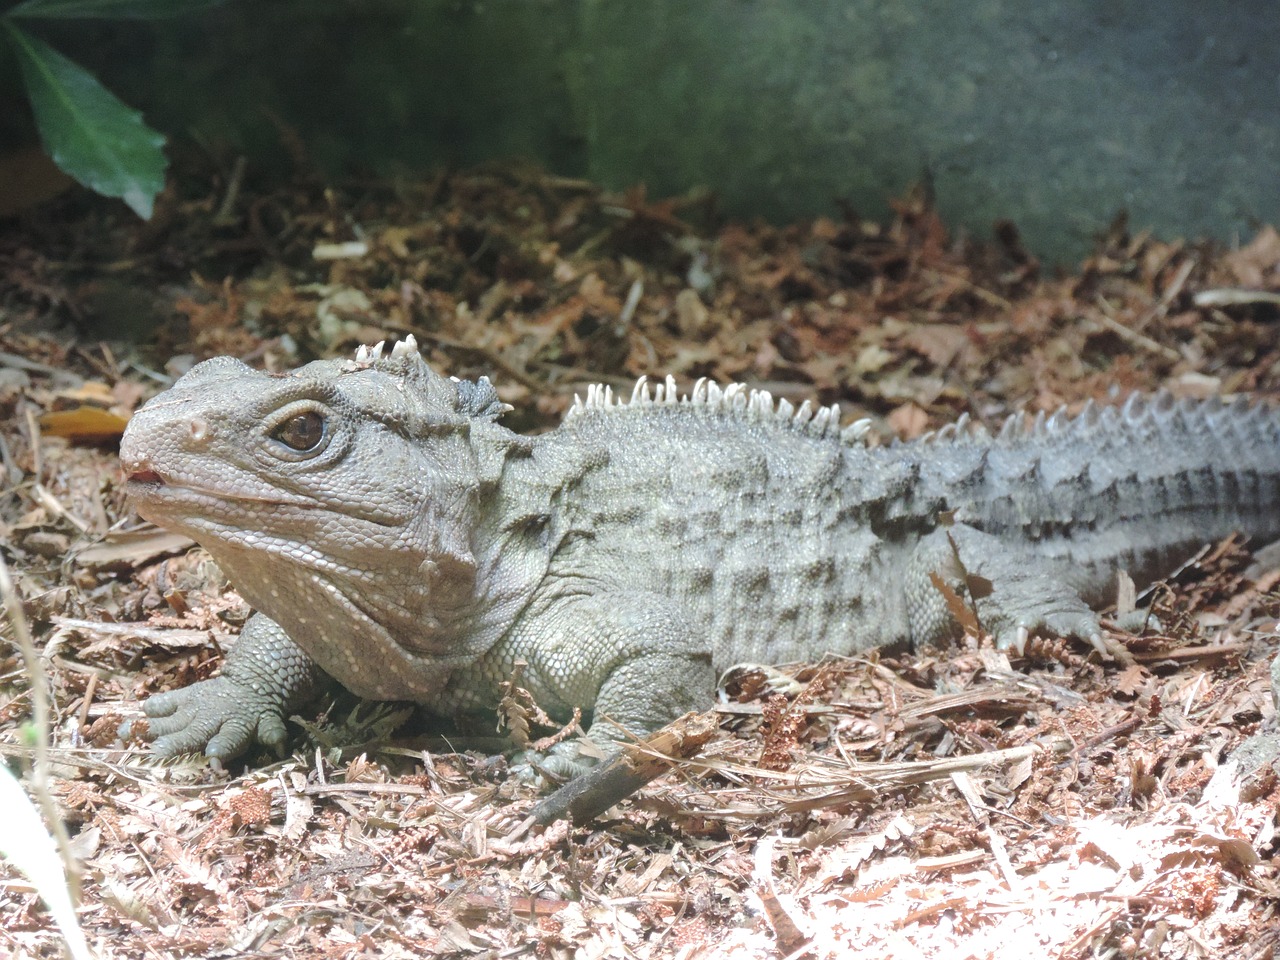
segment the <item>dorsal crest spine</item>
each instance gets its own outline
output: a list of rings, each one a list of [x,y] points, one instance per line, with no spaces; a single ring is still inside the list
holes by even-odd
[[[422,356],[415,335],[409,334],[401,341],[395,342],[390,350],[386,350],[386,341],[358,347],[355,354],[355,369],[373,368],[397,377],[406,384],[415,385],[425,397],[436,384],[445,384],[453,390],[451,398],[457,414],[467,419],[494,420],[514,408],[503,402],[487,376],[483,376],[475,381],[463,380],[456,377],[443,378],[432,370]]]
[[[786,399],[775,400],[770,391],[750,388],[739,382],[722,386],[706,378],[700,378],[688,393],[680,393],[674,377],[668,376],[654,385],[644,376],[636,382],[628,400],[616,398],[612,387],[604,384],[592,384],[587,387],[585,399],[578,393],[566,417],[566,422],[591,412],[621,415],[659,407],[697,408],[708,413],[732,416],[749,422],[772,423],[806,432],[813,436],[837,438],[848,443],[862,442],[870,431],[870,419],[858,420],[841,430],[839,405],[816,407],[806,399],[798,409]]]

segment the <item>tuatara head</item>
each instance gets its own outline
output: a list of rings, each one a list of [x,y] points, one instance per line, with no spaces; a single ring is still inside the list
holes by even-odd
[[[496,471],[494,450],[513,435],[493,422],[507,409],[486,378],[474,383],[446,378],[428,368],[411,337],[384,356],[382,346],[361,349],[354,359],[317,361],[286,374],[261,373],[230,357],[201,362],[137,412],[125,430],[120,452],[129,492],[143,517],[193,537],[212,554],[247,600],[280,624],[327,669],[359,692],[386,697],[387,691],[354,681],[333,659],[336,645],[349,660],[352,644],[325,639],[330,632],[369,626],[406,650],[429,656],[454,657],[465,653],[449,640],[476,605],[476,563],[473,544],[477,496]],[[328,621],[314,647],[307,639],[320,619]]]

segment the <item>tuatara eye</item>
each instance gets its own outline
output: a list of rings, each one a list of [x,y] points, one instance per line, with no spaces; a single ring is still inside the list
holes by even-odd
[[[326,431],[326,419],[317,411],[306,411],[286,420],[272,431],[272,437],[296,452],[304,453],[313,450],[323,441]]]

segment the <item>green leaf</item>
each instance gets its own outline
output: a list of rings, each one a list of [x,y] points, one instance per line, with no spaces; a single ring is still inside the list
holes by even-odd
[[[43,145],[56,164],[79,182],[103,195],[121,197],[142,219],[150,219],[156,194],[162,189],[167,162],[162,150],[165,138],[144,124],[140,113],[131,109],[103,87],[92,75],[33,36],[0,19],[17,55]]]
[[[148,20],[168,18],[197,12],[221,5],[226,0],[25,0],[9,10],[6,15],[12,17],[59,19],[127,19]]]

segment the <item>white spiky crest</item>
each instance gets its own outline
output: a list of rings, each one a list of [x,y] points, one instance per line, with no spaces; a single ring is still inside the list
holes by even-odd
[[[840,413],[838,404],[816,408],[806,399],[797,410],[786,398],[776,400],[769,391],[749,388],[739,382],[722,386],[706,378],[700,378],[689,392],[681,393],[674,378],[669,375],[662,381],[652,384],[643,376],[637,381],[628,400],[616,398],[612,387],[604,384],[588,385],[585,399],[577,394],[565,420],[593,411],[621,412],[663,406],[679,406],[734,414],[753,422],[771,421],[819,436],[837,437],[846,442],[862,442],[869,432],[873,422],[868,419],[859,420],[842,429],[839,425]]]
[[[413,355],[420,356],[419,346],[414,335],[410,332],[402,341],[394,342],[388,358],[394,360]],[[356,361],[360,363],[370,363],[382,359],[386,341],[382,340],[372,346],[362,345],[358,347],[355,356]]]
[[[1237,423],[1246,423],[1250,417],[1260,421],[1269,416],[1270,407],[1266,404],[1256,404],[1245,394],[1230,400],[1213,396],[1205,400],[1177,397],[1163,389],[1151,394],[1134,393],[1121,403],[1100,405],[1090,398],[1074,415],[1064,405],[1050,413],[1039,411],[1033,416],[1021,411],[1009,415],[992,435],[985,427],[970,420],[968,414],[962,414],[956,422],[921,435],[914,442],[922,444],[934,444],[993,441],[1002,444],[1030,442],[1052,442],[1058,437],[1074,434],[1083,435],[1096,430],[1111,430],[1123,423],[1128,430],[1156,429],[1169,422],[1193,416],[1202,416],[1207,428],[1214,429],[1222,418],[1235,418]]]
[[[391,367],[381,366],[384,372],[403,378],[403,382],[412,388],[409,393],[417,392],[429,400],[432,396],[443,399],[464,418],[473,419],[495,420],[513,408],[499,399],[497,392],[487,377],[480,377],[475,382],[453,377],[444,377],[433,371],[422,356],[415,336],[409,333],[402,341],[395,342],[388,352],[385,340],[371,345],[360,345],[355,354],[355,369],[360,370],[391,363]],[[442,395],[436,392],[441,384],[449,391]]]

